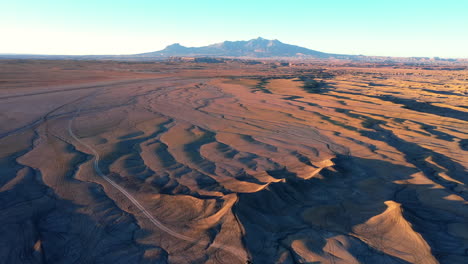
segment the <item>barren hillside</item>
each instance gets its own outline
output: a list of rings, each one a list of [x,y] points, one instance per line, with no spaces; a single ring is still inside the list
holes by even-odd
[[[466,263],[468,259],[467,159],[468,143],[468,69],[464,68],[423,68],[405,65],[348,65],[328,63],[315,63],[290,66],[267,63],[253,64],[237,61],[220,63],[160,62],[13,61],[2,60],[0,68],[0,263],[247,263],[455,263]]]

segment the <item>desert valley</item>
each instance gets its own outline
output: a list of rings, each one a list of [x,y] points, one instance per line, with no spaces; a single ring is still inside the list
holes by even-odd
[[[227,59],[223,60],[177,59],[157,61],[10,60],[0,60],[0,202],[1,263],[413,263],[466,263],[468,256],[467,160],[468,140],[467,65],[462,63],[397,63],[323,60],[283,63],[272,60]]]

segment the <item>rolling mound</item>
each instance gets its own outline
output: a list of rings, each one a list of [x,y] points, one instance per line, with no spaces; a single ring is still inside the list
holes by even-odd
[[[468,134],[466,87],[467,70],[424,69],[406,65],[352,65],[315,63],[283,66],[269,62],[256,64],[240,61],[219,64],[182,62],[140,63],[136,62],[0,61],[0,210],[0,259],[6,263],[211,263],[409,263],[465,263],[468,258],[467,159],[466,139]]]

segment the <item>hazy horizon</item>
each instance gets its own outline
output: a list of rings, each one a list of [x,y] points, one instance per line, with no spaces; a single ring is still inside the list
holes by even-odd
[[[296,45],[323,52],[356,55],[408,57],[468,58],[468,33],[468,18],[464,15],[468,10],[468,3],[459,1],[414,1],[410,3],[403,1],[330,1],[290,1],[286,4],[272,4],[268,1],[219,3],[215,1],[204,1],[195,3],[190,1],[178,1],[174,3],[159,1],[101,1],[97,3],[88,0],[77,3],[66,3],[54,0],[47,0],[40,3],[29,0],[1,3],[0,30],[3,39],[0,45],[0,53],[59,55],[114,55],[135,54],[160,50],[173,43],[179,43],[184,46],[197,47],[225,41],[249,40],[260,36],[267,39],[277,39],[285,43]]]

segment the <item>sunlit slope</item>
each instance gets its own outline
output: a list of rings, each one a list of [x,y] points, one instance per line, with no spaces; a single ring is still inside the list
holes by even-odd
[[[71,79],[58,62],[47,62],[57,79],[40,86],[37,80],[15,82],[14,76],[0,88],[0,164],[1,238],[0,259],[14,263],[242,263],[248,260],[258,263],[465,263],[468,245],[466,200],[468,123],[464,72],[384,68],[378,69],[335,67],[317,69],[272,68],[268,65],[150,64],[88,63],[76,71]],[[96,79],[76,81],[82,76],[108,76]],[[17,69],[26,69],[38,76],[34,66],[22,66]],[[97,173],[97,168],[116,185]]]

